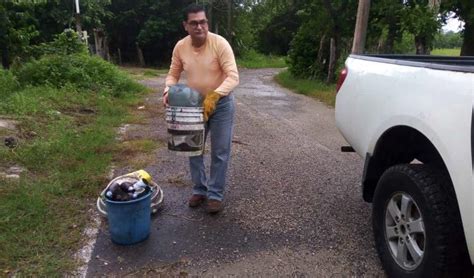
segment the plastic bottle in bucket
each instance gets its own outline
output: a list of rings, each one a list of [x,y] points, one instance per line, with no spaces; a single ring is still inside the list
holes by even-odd
[[[110,234],[112,242],[122,245],[129,245],[137,243],[147,239],[150,233],[151,219],[151,188],[147,186],[145,194],[140,194],[139,198],[126,201],[115,201],[105,198],[105,202],[107,207],[107,214]]]
[[[170,106],[181,107],[202,107],[202,103],[203,99],[199,92],[189,87],[184,84],[177,84],[170,87],[168,93],[168,102]]]

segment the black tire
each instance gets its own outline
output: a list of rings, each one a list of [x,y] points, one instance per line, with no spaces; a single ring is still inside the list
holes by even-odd
[[[400,164],[386,170],[378,182],[373,201],[373,228],[377,251],[388,277],[472,277],[470,260],[468,256],[464,233],[458,207],[451,182],[447,173],[425,164]],[[401,212],[406,211],[411,211],[400,206],[400,210],[386,210],[390,200],[392,205],[403,199],[407,204],[410,197],[414,215],[416,214],[423,219],[422,232],[413,232],[410,227],[406,225],[409,221],[403,222],[392,214],[385,214],[391,211]],[[413,252],[413,254],[421,254],[418,261],[410,254],[405,257],[396,255],[411,253],[409,249],[404,253],[399,246],[403,244],[407,245],[419,247],[422,252]],[[393,224],[398,227],[389,237],[385,232],[390,230]]]

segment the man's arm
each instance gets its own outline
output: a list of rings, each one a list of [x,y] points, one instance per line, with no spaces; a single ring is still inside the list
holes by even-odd
[[[180,78],[181,72],[183,71],[183,67],[179,54],[179,42],[178,42],[175,47],[173,51],[170,68],[168,74],[166,78],[165,84],[166,86],[164,90],[165,95],[168,91],[170,86],[177,84]]]
[[[225,40],[223,40],[219,49],[219,62],[221,67],[223,71],[226,76],[226,78],[223,82],[215,91],[222,95],[228,95],[239,83],[239,75],[234,55],[233,51],[229,43]]]

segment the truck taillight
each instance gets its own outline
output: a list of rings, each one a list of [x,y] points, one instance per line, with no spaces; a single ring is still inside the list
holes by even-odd
[[[341,72],[338,79],[336,89],[336,94],[339,91],[345,80],[347,76],[348,72],[347,68],[344,68]]]

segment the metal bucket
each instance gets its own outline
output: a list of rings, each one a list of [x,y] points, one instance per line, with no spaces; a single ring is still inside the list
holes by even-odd
[[[205,132],[203,111],[203,107],[181,107],[171,106],[166,109],[166,119],[168,127],[168,149],[175,152],[179,155],[188,156],[197,156],[203,154],[204,144],[204,132]]]

